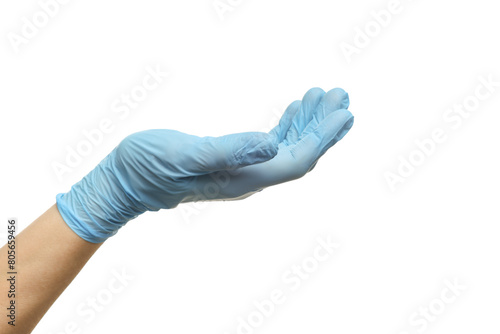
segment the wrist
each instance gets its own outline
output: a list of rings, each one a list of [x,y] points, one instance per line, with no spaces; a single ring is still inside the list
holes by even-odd
[[[69,192],[58,194],[56,198],[57,207],[63,219],[70,228],[79,236],[85,240],[94,243],[100,243],[117,233],[118,230],[129,221],[146,211],[146,208],[138,201],[127,193],[120,181],[116,172],[110,163],[108,158],[107,158],[80,181],[73,186]]]

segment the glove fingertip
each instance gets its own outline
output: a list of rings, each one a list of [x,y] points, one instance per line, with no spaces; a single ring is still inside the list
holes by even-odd
[[[347,119],[343,126],[337,134],[336,137],[337,141],[340,141],[349,131],[352,127],[354,123],[354,116],[347,110],[345,110],[346,114],[346,119]]]
[[[342,139],[349,132],[352,127],[354,123],[354,117],[351,112],[346,109],[339,109],[325,119],[324,123],[317,130],[317,134],[321,141],[321,150],[322,154],[336,143]]]
[[[330,96],[334,97],[337,102],[338,100],[338,102],[340,109],[346,109],[349,107],[350,103],[349,96],[347,92],[343,89],[337,87],[328,92],[327,95]]]

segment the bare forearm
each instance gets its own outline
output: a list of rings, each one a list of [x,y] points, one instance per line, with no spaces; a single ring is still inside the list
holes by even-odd
[[[59,213],[57,206],[55,204],[43,214],[17,236],[16,241],[17,264],[16,269],[19,279],[16,283],[16,302],[17,312],[15,327],[8,324],[6,316],[0,324],[0,332],[5,334],[12,333],[30,333],[53,303],[71,282],[90,258],[101,245],[88,242],[76,235],[66,224]],[[1,278],[0,287],[0,308],[5,311],[9,302],[7,298],[8,285],[7,276],[7,244],[0,249],[0,258]]]

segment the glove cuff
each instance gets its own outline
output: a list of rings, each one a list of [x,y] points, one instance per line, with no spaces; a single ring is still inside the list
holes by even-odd
[[[74,185],[68,193],[61,193],[56,196],[56,201],[58,209],[63,219],[74,232],[86,241],[94,243],[100,243],[117,233],[118,230],[129,221],[148,210],[136,200],[127,194],[121,185],[114,169],[109,165],[105,163],[99,165],[79,182]]]

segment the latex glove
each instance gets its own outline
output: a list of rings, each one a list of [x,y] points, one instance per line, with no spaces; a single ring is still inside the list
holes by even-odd
[[[205,200],[242,199],[266,187],[301,177],[313,168],[320,157],[349,131],[353,123],[353,117],[347,109],[349,102],[347,93],[340,89],[335,89],[325,94],[323,90],[316,88],[307,92],[302,101],[296,101],[287,108],[278,126],[268,134],[256,132],[235,134],[219,137],[198,137],[171,130],[149,130],[133,134],[127,137],[93,170],[66,193],[57,195],[57,206],[64,220],[72,230],[85,240],[95,243],[103,242],[118,231],[120,227],[143,212],[174,208],[180,203]]]
[[[273,141],[278,143],[278,153],[274,158],[266,162],[245,167],[232,171],[222,171],[200,176],[194,190],[195,196],[188,196],[186,200],[243,199],[267,187],[299,178],[303,176],[314,168],[318,160],[327,150],[344,137],[353,125],[354,117],[347,109],[349,105],[349,98],[347,93],[339,87],[326,93],[321,88],[313,88],[306,93],[302,101],[295,101],[287,108],[278,125],[270,133]]]

